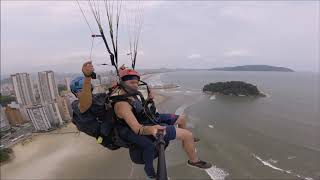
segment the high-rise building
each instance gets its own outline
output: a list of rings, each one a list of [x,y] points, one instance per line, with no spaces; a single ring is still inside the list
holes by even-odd
[[[63,124],[62,118],[59,109],[57,102],[58,96],[59,98],[57,86],[55,80],[53,71],[44,71],[42,72],[38,72],[38,81],[39,87],[38,85],[41,102],[45,110],[47,116],[52,127],[58,127]]]
[[[38,83],[35,83],[34,86],[34,93],[36,100],[36,104],[41,104],[40,94],[39,90]]]
[[[8,120],[3,107],[0,105],[1,112],[0,113],[1,118],[0,119],[0,132],[4,132],[10,130],[11,128],[11,127]]]
[[[70,121],[71,119],[71,114],[69,110],[68,99],[68,97],[67,96],[64,96],[57,98],[57,102],[59,110],[61,114],[62,119],[65,121]]]
[[[26,108],[31,121],[37,131],[46,131],[50,129],[52,127],[47,115],[46,110],[46,108],[41,105],[34,105],[36,106],[31,106]]]
[[[51,128],[56,128],[62,125],[63,124],[61,116],[59,111],[58,106],[56,102],[51,102],[53,103],[48,103],[41,105],[37,105],[26,107],[26,110],[30,119],[34,126],[36,130],[47,130]]]
[[[70,81],[71,83],[70,77],[69,79],[68,77],[64,79],[65,81],[66,86],[68,91],[71,92],[70,85]]]
[[[53,71],[44,71],[42,72],[38,72],[38,79],[39,87],[38,85],[40,97],[42,103],[50,103],[55,101],[58,96],[58,91],[57,86],[55,82],[54,73]]]
[[[19,73],[11,75],[11,77],[15,94],[16,98],[18,103],[24,105],[32,105],[36,103],[36,101],[34,93],[33,84],[30,75],[26,73]]]
[[[77,99],[73,93],[69,92],[64,92],[66,93],[63,93],[62,97],[65,99],[69,113],[72,118],[72,116],[73,112],[72,107],[71,105],[73,101],[77,100]]]
[[[58,106],[57,102],[54,102],[50,103],[43,104],[44,108],[45,107],[46,114],[51,124],[51,126],[56,128],[62,125],[63,123],[62,119]]]

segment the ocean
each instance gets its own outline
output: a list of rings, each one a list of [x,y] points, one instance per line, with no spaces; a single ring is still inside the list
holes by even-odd
[[[147,80],[150,84],[177,83],[181,87],[168,90],[156,90],[169,98],[159,108],[159,112],[170,113],[186,113],[188,122],[188,128],[201,140],[197,145],[197,151],[201,159],[212,162],[215,166],[203,173],[186,167],[187,158],[179,142],[173,142],[167,150],[166,155],[169,176],[176,178],[182,178],[199,179],[203,178],[248,179],[320,179],[320,173],[320,92],[319,73],[297,72],[288,73],[284,72],[234,72],[212,71],[181,71],[154,75]],[[202,89],[205,84],[212,82],[227,81],[231,80],[244,81],[258,86],[259,90],[265,93],[267,97],[254,98],[250,97],[234,97],[209,95],[202,93]]]

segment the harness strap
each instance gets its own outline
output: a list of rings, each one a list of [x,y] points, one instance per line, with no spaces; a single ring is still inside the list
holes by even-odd
[[[123,94],[125,95],[110,96],[109,99],[110,100],[114,102],[126,100],[129,96],[130,97],[135,96],[140,94],[137,92],[132,92],[134,93]]]

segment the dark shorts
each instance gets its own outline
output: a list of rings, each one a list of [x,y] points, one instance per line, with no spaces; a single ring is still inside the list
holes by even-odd
[[[166,126],[166,135],[164,136],[164,140],[167,142],[171,141],[169,140],[174,140],[176,137],[176,129],[175,125],[174,125],[179,117],[179,115],[171,114],[159,114],[159,115],[156,121],[160,124],[164,126]]]

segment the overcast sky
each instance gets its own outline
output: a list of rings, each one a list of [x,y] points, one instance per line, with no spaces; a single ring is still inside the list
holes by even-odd
[[[250,1],[239,2],[205,1],[198,2],[182,1],[168,2],[155,1],[143,3],[143,25],[137,63],[137,68],[205,68],[253,64],[264,64],[289,67],[299,71],[319,71],[320,5],[318,1],[299,2],[295,1],[272,2]],[[80,11],[76,1],[47,1],[43,2],[37,1],[1,1],[1,74],[21,72],[34,72],[50,69],[61,72],[78,72],[81,65],[90,54],[91,40],[91,33]],[[119,42],[120,54],[120,62],[129,65],[127,53],[128,49],[128,24],[132,24],[132,21],[125,19],[125,11],[131,18],[138,14],[134,6],[125,2],[121,21]],[[100,39],[96,39],[92,58],[94,63],[102,63],[108,61],[103,44]],[[94,32],[99,32],[85,1],[80,1]],[[105,17],[102,21],[107,22]]]

